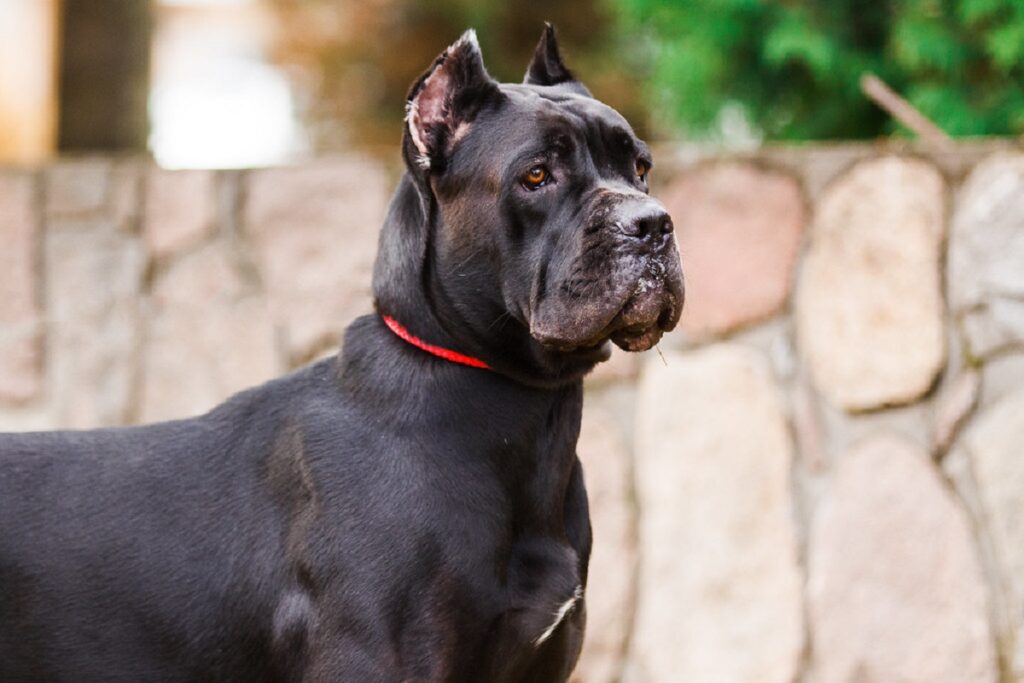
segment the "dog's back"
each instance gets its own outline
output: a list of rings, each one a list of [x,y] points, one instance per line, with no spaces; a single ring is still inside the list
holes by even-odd
[[[202,417],[133,428],[0,435],[0,671],[2,680],[262,680],[274,674],[270,659],[273,615],[279,597],[267,589],[285,573],[285,518],[280,509],[287,501],[275,499],[268,461],[271,439],[293,402],[315,398],[318,378],[332,371],[329,360],[242,394]]]

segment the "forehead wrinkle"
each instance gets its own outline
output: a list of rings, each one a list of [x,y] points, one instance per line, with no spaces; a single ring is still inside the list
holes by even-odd
[[[617,168],[621,171],[621,165],[632,158],[639,151],[635,136],[629,131],[616,123],[610,123],[604,120],[599,119],[594,121],[590,121],[587,127],[587,143],[591,157],[598,168],[615,174]]]
[[[608,147],[616,151],[620,146],[620,140],[625,141],[628,147],[625,151],[631,152],[633,156],[640,157],[644,159],[648,164],[653,165],[651,158],[651,153],[648,146],[643,140],[639,139],[631,129],[614,126],[605,132],[606,138],[609,142]]]
[[[519,133],[505,138],[510,144],[514,138],[516,151],[504,157],[516,166],[529,162],[530,156],[540,160],[543,155],[554,152],[550,141],[560,133],[568,134],[574,147],[582,151],[597,168],[602,169],[599,173],[617,173],[616,169],[626,162],[632,168],[632,156],[640,157],[649,163],[650,151],[646,144],[638,138],[627,120],[617,111],[601,101],[573,92],[552,87],[512,84],[502,84],[502,89],[507,96],[506,120],[513,124],[503,127],[507,133],[515,130]],[[518,170],[507,168],[503,176]]]
[[[632,134],[632,129],[628,122],[618,111],[601,101],[575,92],[560,90],[556,86],[550,87],[520,84],[501,84],[502,89],[515,100],[535,106],[542,103],[551,103],[560,111],[570,110],[579,117],[581,108],[588,118],[597,117],[609,117]]]

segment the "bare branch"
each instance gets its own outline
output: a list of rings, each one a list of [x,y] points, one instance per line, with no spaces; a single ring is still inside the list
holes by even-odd
[[[953,144],[953,140],[948,134],[892,89],[878,77],[870,73],[866,73],[861,76],[860,85],[862,92],[880,107],[917,135],[928,145],[940,149],[949,149]]]

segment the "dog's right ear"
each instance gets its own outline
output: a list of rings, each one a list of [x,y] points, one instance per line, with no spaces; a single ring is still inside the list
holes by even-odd
[[[486,71],[475,33],[471,28],[435,60],[433,64],[413,85],[407,99],[406,131],[407,135],[407,163],[421,169],[439,172],[443,171],[446,159],[456,142],[464,136],[476,115],[483,107],[500,99],[502,95],[497,83]]]
[[[552,86],[564,84],[568,88],[588,97],[592,96],[589,90],[581,83],[575,77],[564,63],[560,53],[555,30],[551,23],[545,23],[545,27],[528,68],[523,82],[529,85]]]

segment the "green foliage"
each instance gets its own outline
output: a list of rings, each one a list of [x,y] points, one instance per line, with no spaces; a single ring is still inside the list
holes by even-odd
[[[874,72],[951,135],[1024,134],[1024,0],[785,0],[612,0],[625,31],[645,35],[652,44],[646,55],[648,93],[659,125],[669,131],[713,139],[721,135],[723,111],[739,108],[751,126],[765,137],[777,139],[871,138],[897,130],[897,125],[860,92],[859,79],[864,72]]]

